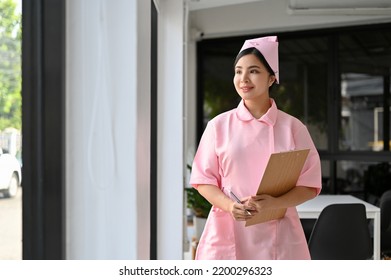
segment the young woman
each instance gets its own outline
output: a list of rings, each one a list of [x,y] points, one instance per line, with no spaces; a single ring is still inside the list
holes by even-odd
[[[237,108],[218,115],[208,123],[201,140],[193,162],[190,184],[213,205],[197,248],[196,259],[310,259],[309,251],[304,233],[295,207],[319,194],[321,187],[321,173],[319,156],[307,129],[299,120],[277,109],[276,103],[269,96],[269,88],[275,83],[279,83],[278,60],[278,44],[276,35],[275,36],[246,40],[234,63],[234,83],[236,91],[242,99]],[[271,153],[308,148],[310,152],[296,186],[290,192],[278,197],[266,195],[255,196]],[[277,208],[288,208],[285,216],[280,219],[245,227],[245,222],[258,212]],[[237,202],[229,196],[231,191],[238,196],[242,203]]]

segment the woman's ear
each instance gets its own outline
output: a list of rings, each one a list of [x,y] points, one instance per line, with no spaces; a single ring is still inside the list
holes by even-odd
[[[269,80],[269,87],[273,85],[276,80],[276,77],[274,75],[270,75]]]

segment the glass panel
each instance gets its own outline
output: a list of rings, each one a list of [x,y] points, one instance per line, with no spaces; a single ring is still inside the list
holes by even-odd
[[[341,131],[339,143],[340,150],[369,150],[376,151],[383,150],[383,77],[356,73],[342,73],[341,78]]]
[[[22,124],[21,117],[21,34],[21,0],[16,1],[0,1],[0,214],[0,259],[9,260],[18,260],[22,259],[22,190],[21,186],[22,174],[22,166],[21,128]]]
[[[321,192],[322,194],[326,194],[331,193],[330,184],[330,161],[326,160],[321,160],[322,181],[322,188]]]
[[[343,193],[358,193],[356,192],[363,193],[364,191],[364,178],[363,180],[364,173],[368,166],[368,163],[359,162],[351,161],[337,161],[337,182],[339,182],[339,191]]]
[[[376,107],[378,108],[374,108],[374,144],[373,146],[374,150],[382,150],[384,145],[384,133],[383,129],[384,117],[384,109],[381,107]],[[389,133],[391,129],[391,115],[389,115],[389,124],[390,124],[388,132]],[[389,146],[391,146],[391,142],[389,139]],[[391,107],[389,109],[391,112]],[[390,138],[389,136],[388,139]]]
[[[280,76],[281,84],[274,89],[271,95],[276,101],[280,109],[300,119],[307,125],[315,144],[318,149],[326,150],[328,148],[327,135],[327,88],[328,70],[327,62],[328,42],[326,37],[318,37],[314,38],[292,39],[280,41]]]
[[[385,190],[389,189],[389,183],[391,179],[390,164],[389,162],[375,162],[343,161],[339,161],[337,164],[337,179],[340,184],[339,187],[339,192],[354,194],[363,198],[368,201],[371,199],[373,203]]]
[[[364,184],[367,195],[370,197],[380,198],[381,195],[386,191],[390,189],[391,175],[390,162],[384,162],[374,163],[372,162],[367,165],[363,175],[364,180]]]
[[[202,71],[204,89],[203,90],[204,98],[203,102],[204,128],[208,120],[223,112],[234,108],[238,105],[240,98],[235,89],[233,83],[233,77],[234,73],[233,64],[238,51],[241,46],[241,42],[215,42],[208,45],[207,43],[204,48],[203,66]]]
[[[379,151],[384,150],[383,139],[384,132],[389,136],[390,128],[384,129],[383,125],[384,121],[383,117],[384,97],[385,85],[389,84],[391,63],[391,50],[390,46],[391,38],[391,31],[370,32],[365,31],[361,32],[352,32],[348,34],[340,36],[339,45],[339,57],[341,68],[340,131],[339,140],[339,150],[364,151]],[[390,89],[388,88],[385,93],[389,95]]]

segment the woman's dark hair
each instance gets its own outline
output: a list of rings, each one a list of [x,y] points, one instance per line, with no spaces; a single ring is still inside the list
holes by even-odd
[[[239,53],[235,59],[234,63],[234,67],[235,67],[240,58],[241,58],[246,55],[250,54],[254,54],[266,68],[270,75],[276,76],[274,72],[268,63],[265,58],[259,50],[255,48],[247,48],[249,49],[245,49]]]

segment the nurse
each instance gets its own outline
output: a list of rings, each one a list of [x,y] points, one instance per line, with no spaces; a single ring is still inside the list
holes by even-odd
[[[321,172],[319,156],[306,126],[296,118],[278,109],[276,103],[269,95],[269,89],[275,83],[279,84],[278,43],[276,35],[246,40],[235,60],[233,83],[242,100],[235,109],[222,113],[209,121],[201,139],[193,162],[190,184],[213,205],[197,248],[196,259],[228,260],[233,259],[288,259],[310,259],[307,242],[296,210],[296,206],[317,196],[321,189]],[[296,186],[290,192],[278,197],[266,195],[255,196],[270,155],[277,152],[309,148],[310,151]],[[245,221],[258,212],[277,208],[288,208],[285,216],[280,219],[245,227]],[[230,194],[231,190],[243,203],[236,202]]]

